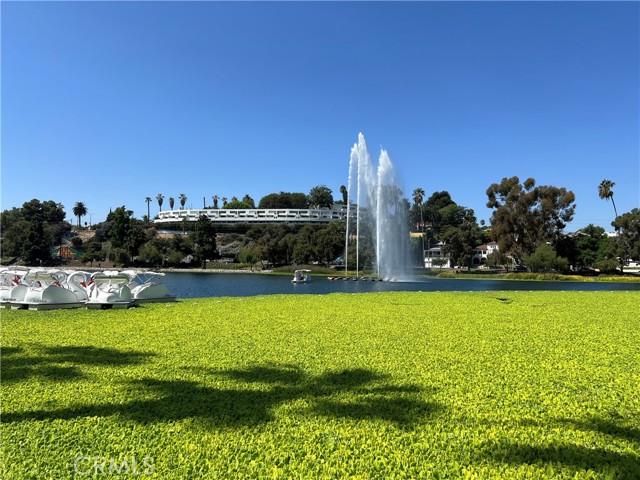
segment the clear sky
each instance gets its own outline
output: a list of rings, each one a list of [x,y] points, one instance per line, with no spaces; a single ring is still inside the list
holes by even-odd
[[[614,197],[620,214],[640,206],[640,4],[636,2],[107,2],[1,2],[2,26],[2,132],[1,209],[12,208],[34,198],[63,203],[71,222],[74,202],[84,201],[93,223],[103,221],[110,208],[124,205],[140,218],[148,212],[145,197],[152,197],[151,214],[157,214],[156,194],[177,198],[181,192],[188,196],[187,207],[199,208],[213,196],[259,199],[272,192],[307,192],[316,185],[325,184],[340,198],[339,187],[347,182],[350,149],[362,131],[374,159],[382,146],[388,151],[400,175],[407,199],[417,186],[430,193],[447,189],[458,204],[474,209],[478,220],[490,218],[485,189],[505,177],[535,178],[538,184],[565,187],[576,194],[577,212],[567,231],[592,223],[612,230],[613,207],[598,197],[597,186],[605,178],[615,182]]]

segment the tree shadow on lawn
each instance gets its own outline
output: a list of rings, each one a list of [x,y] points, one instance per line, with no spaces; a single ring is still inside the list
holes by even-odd
[[[507,443],[492,447],[487,456],[506,463],[535,465],[541,463],[567,466],[577,471],[582,470],[592,470],[598,473],[605,473],[614,476],[610,477],[623,479],[640,478],[640,461],[637,455],[630,453],[619,453],[600,448],[592,448],[575,445],[562,445],[536,446],[513,443]]]
[[[366,369],[352,369],[312,376],[295,367],[257,366],[249,369],[216,371],[217,375],[236,381],[240,384],[238,388],[212,388],[193,381],[179,380],[162,380],[150,378],[128,382],[135,389],[134,394],[142,398],[123,403],[84,404],[53,410],[42,410],[3,414],[3,422],[16,422],[26,420],[70,419],[95,416],[120,416],[143,424],[197,418],[210,427],[232,427],[253,426],[274,420],[273,410],[281,405],[299,400],[306,400],[307,409],[304,413],[331,417],[388,421],[398,426],[409,427],[442,411],[440,404],[419,399],[420,389],[414,386],[400,386],[389,384],[387,377]],[[340,398],[345,393],[348,399]]]
[[[71,381],[81,379],[85,377],[79,366],[115,366],[134,365],[142,363],[155,354],[145,352],[131,351],[121,351],[116,349],[85,346],[44,347],[40,345],[35,345],[31,347],[34,353],[26,353],[22,347],[3,347],[1,352],[0,377],[3,383],[9,383],[21,381],[34,377],[38,377],[54,381]]]
[[[486,456],[508,463],[532,464],[541,463],[557,464],[570,467],[576,470],[593,470],[597,472],[604,472],[616,478],[640,478],[640,457],[632,453],[621,453],[600,448],[568,444],[554,444],[546,446],[536,446],[507,442],[485,449]],[[637,428],[620,425],[614,421],[596,417],[585,420],[578,420],[565,418],[550,422],[548,426],[559,425],[571,425],[583,431],[591,431],[607,435],[620,440],[637,443],[640,439],[640,432]],[[529,424],[542,425],[536,422],[527,422]]]

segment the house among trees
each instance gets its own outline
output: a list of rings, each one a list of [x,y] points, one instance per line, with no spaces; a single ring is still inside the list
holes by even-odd
[[[58,246],[54,247],[51,251],[51,257],[54,258],[66,259],[67,260],[80,258],[81,252],[69,245],[63,245]]]
[[[443,251],[444,243],[440,242],[434,246],[424,251],[424,264],[425,268],[431,268],[435,267],[442,268],[451,268],[450,258],[448,254]]]
[[[475,248],[472,261],[474,265],[481,265],[486,263],[487,257],[490,254],[499,250],[496,241],[491,242],[478,246]]]

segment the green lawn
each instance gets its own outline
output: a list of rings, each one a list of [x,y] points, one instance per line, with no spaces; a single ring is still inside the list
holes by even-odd
[[[488,478],[640,478],[640,292],[481,292],[477,293],[401,293],[201,299],[145,306],[127,311],[2,311],[2,478],[118,478],[129,472],[128,478]]]

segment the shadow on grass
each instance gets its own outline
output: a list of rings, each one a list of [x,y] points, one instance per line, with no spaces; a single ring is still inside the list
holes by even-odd
[[[555,464],[569,467],[577,471],[582,470],[592,470],[599,473],[604,473],[607,477],[624,479],[636,478],[640,479],[640,457],[632,453],[613,451],[613,441],[611,450],[602,448],[568,444],[553,444],[546,446],[536,446],[507,442],[485,449],[485,456],[500,461],[513,464],[535,464],[542,463]],[[608,436],[619,441],[636,442],[640,441],[640,431],[637,427],[625,425],[622,417],[619,421],[595,417],[584,420],[565,418],[548,421],[544,426],[564,427],[573,430],[589,431]],[[542,426],[542,423],[529,421],[522,424],[526,425]]]
[[[122,351],[115,349],[86,346],[44,347],[37,345],[32,347],[33,353],[26,353],[22,347],[3,347],[1,352],[0,375],[2,382],[11,383],[37,377],[54,381],[69,381],[83,379],[84,375],[79,366],[114,366],[135,365],[144,362],[153,354],[144,352],[130,351]]]
[[[636,427],[621,425],[612,420],[608,420],[596,417],[592,417],[587,420],[561,419],[560,423],[573,425],[581,430],[596,432],[631,441],[640,442],[640,429]]]
[[[613,478],[629,479],[634,478],[640,478],[640,461],[637,455],[630,453],[619,453],[600,448],[595,448],[573,445],[552,445],[543,447],[510,443],[491,448],[487,455],[494,459],[511,464],[525,464],[534,465],[540,463],[556,464],[569,467],[576,470],[592,470],[599,473],[604,473]]]
[[[390,421],[399,426],[409,426],[428,419],[442,410],[441,405],[419,399],[421,390],[414,386],[399,386],[388,383],[388,377],[366,369],[352,369],[312,376],[295,367],[260,366],[241,370],[235,369],[215,372],[238,383],[238,388],[212,388],[193,381],[177,380],[163,380],[148,378],[129,382],[128,386],[133,388],[133,395],[140,398],[121,403],[111,403],[76,405],[60,409],[7,413],[3,415],[3,422],[16,422],[28,420],[70,419],[93,416],[118,416],[144,424],[193,418],[200,419],[207,427],[232,427],[253,426],[274,420],[274,409],[284,404],[298,400],[306,400],[305,414],[342,418]]]

